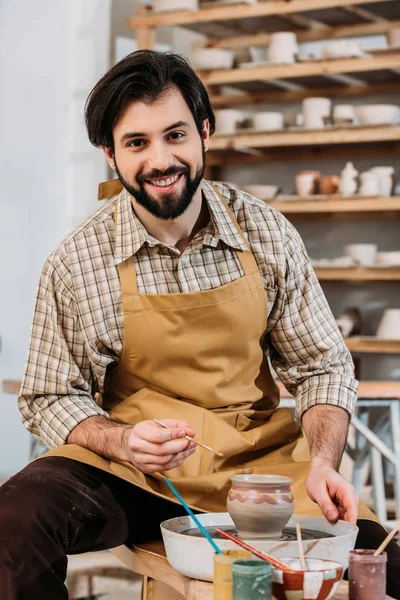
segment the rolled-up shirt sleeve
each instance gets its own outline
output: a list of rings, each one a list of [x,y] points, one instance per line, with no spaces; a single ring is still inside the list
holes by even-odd
[[[354,377],[354,366],[351,355],[345,344],[308,257],[303,243],[298,233],[291,224],[287,222],[284,240],[284,250],[286,261],[286,267],[280,288],[280,301],[271,317],[273,323],[269,333],[271,363],[283,384],[296,399],[295,417],[300,422],[303,415],[308,409],[317,404],[327,404],[344,408],[351,416],[357,396],[358,383]]]
[[[89,417],[101,415],[107,417],[109,416],[95,401],[92,394],[93,380],[89,357],[85,348],[73,295],[49,259],[44,266],[39,282],[26,366],[19,397],[18,404],[24,426],[47,447],[52,448],[65,444],[70,433],[78,424]]]

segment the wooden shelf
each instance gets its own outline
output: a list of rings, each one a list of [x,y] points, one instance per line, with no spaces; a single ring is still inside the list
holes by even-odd
[[[346,268],[338,267],[336,268],[319,266],[315,266],[314,269],[317,276],[320,281],[338,281],[361,282],[400,281],[400,266],[386,268],[372,267],[356,267]]]
[[[368,337],[359,336],[353,337],[345,338],[345,342],[350,351],[354,353],[390,354],[400,354],[400,340],[388,340],[376,338],[372,336]]]
[[[263,132],[237,132],[231,135],[215,135],[211,138],[209,147],[211,151],[232,150],[239,150],[243,148],[260,148],[306,146],[338,144],[349,144],[379,142],[385,142],[389,141],[396,142],[400,140],[400,125],[387,125],[380,126],[336,128],[316,130],[294,130]]]
[[[367,214],[376,215],[380,218],[380,213],[387,213],[400,212],[400,196],[392,197],[376,197],[370,198],[366,197],[348,198],[342,198],[337,196],[333,196],[325,200],[308,200],[288,201],[282,200],[268,201],[268,205],[273,207],[286,215],[307,215],[311,217],[317,215],[341,215],[344,217],[352,215],[362,216]]]
[[[338,74],[358,73],[396,69],[400,67],[400,51],[393,51],[380,55],[355,58],[345,58],[325,60],[318,60],[307,62],[299,62],[287,65],[275,64],[258,65],[248,68],[220,69],[209,71],[199,71],[198,75],[206,85],[220,85],[225,84],[233,85],[237,83],[258,81],[274,79],[295,79]]]
[[[288,2],[284,0],[272,0],[260,1],[251,5],[243,3],[205,8],[195,11],[182,11],[158,13],[149,11],[145,14],[132,17],[127,20],[128,27],[139,28],[181,25],[191,25],[200,23],[246,19],[252,19],[265,16],[282,16],[297,13],[344,7],[360,4],[364,5],[386,3],[391,2],[395,4],[397,0],[311,0],[292,0]]]

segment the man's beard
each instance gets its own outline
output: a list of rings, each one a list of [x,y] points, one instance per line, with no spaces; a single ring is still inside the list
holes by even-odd
[[[189,164],[183,163],[181,168],[173,166],[162,172],[154,170],[144,176],[140,175],[136,178],[139,188],[134,187],[124,179],[119,170],[114,157],[116,171],[122,184],[141,206],[158,219],[169,220],[175,219],[182,215],[187,209],[191,203],[200,183],[203,178],[205,169],[205,152],[203,147],[202,156],[202,164],[197,170],[193,180],[190,176],[190,169]],[[157,179],[165,177],[172,177],[180,174],[185,181],[183,190],[177,197],[177,192],[163,193],[158,200],[153,199],[147,192],[144,186],[146,180]]]

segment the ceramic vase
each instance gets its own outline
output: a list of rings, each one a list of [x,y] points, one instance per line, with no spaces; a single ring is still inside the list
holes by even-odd
[[[227,503],[227,509],[238,530],[238,536],[243,539],[266,539],[271,538],[280,539],[282,531],[292,515],[294,508],[294,501],[290,486],[292,480],[285,476],[262,474],[245,474],[232,476],[232,486],[228,494]]]
[[[281,31],[279,32],[271,33],[268,54],[269,62],[276,64],[291,64],[295,62],[298,51],[298,46],[295,32]]]

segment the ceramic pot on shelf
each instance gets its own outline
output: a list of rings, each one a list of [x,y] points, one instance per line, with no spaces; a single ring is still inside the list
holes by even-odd
[[[277,64],[290,64],[294,63],[299,50],[295,33],[290,31],[281,31],[270,34],[270,40],[268,52],[268,56],[269,62]]]
[[[340,177],[335,175],[329,176],[322,176],[320,182],[320,193],[327,195],[337,194],[339,190],[340,181]]]
[[[371,171],[366,171],[360,174],[360,182],[361,182],[359,190],[359,194],[363,196],[378,196],[380,191],[379,186],[379,176],[377,172]]]
[[[387,309],[385,310],[379,325],[377,332],[377,337],[384,339],[400,340],[400,309],[395,309]]]
[[[320,173],[317,171],[302,171],[297,173],[295,183],[296,190],[296,194],[301,197],[304,197],[316,194],[319,190],[320,178]]]
[[[302,109],[304,117],[304,127],[307,129],[320,129],[325,127],[326,120],[330,119],[332,102],[329,98],[315,97],[304,98],[302,105]]]
[[[393,180],[394,170],[394,166],[375,166],[369,170],[377,174],[379,195],[386,197],[390,197],[392,193],[394,181]]]
[[[269,474],[241,474],[232,476],[232,486],[228,494],[227,503],[227,509],[238,530],[238,536],[243,539],[257,539],[280,538],[283,530],[293,513],[294,507],[294,501],[290,486],[292,481],[289,477]]]
[[[376,263],[375,262],[377,251],[377,244],[361,243],[355,243],[353,244],[349,244],[344,247],[344,252],[345,256],[351,257],[356,263],[362,266],[370,266]]]

